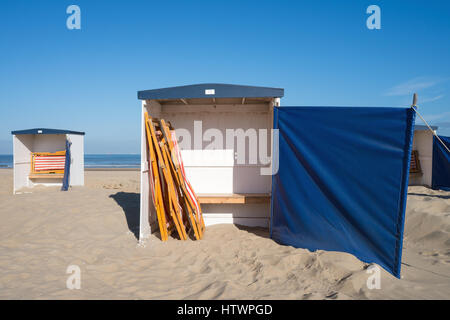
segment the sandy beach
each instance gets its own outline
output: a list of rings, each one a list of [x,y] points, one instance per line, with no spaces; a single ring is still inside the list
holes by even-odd
[[[381,270],[381,289],[368,289],[366,282],[368,277],[367,264],[346,253],[318,251],[314,252],[280,245],[269,239],[267,230],[247,228],[230,225],[217,225],[208,228],[204,240],[184,242],[172,239],[163,244],[156,235],[139,245],[137,239],[139,204],[139,171],[85,171],[86,187],[74,187],[68,192],[60,192],[58,188],[40,187],[12,196],[12,170],[2,168],[0,175],[0,299],[450,299],[450,192],[436,191],[423,187],[409,187],[403,255],[402,279],[397,279],[385,271]],[[81,270],[81,290],[66,289],[66,270],[69,265],[78,265]]]

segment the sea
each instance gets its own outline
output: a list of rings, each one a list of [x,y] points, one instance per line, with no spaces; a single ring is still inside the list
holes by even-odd
[[[85,168],[140,168],[140,154],[85,154],[84,160]],[[0,155],[0,168],[13,168],[13,155]]]

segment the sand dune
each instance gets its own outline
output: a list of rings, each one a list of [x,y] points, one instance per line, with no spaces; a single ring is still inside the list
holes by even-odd
[[[366,282],[369,275],[366,271],[367,265],[350,254],[320,251],[315,252],[279,245],[270,239],[266,230],[224,225],[209,227],[203,241],[179,241],[172,239],[163,244],[156,235],[141,245],[137,241],[139,201],[139,172],[125,171],[86,171],[86,187],[74,188],[68,192],[61,192],[56,188],[36,188],[30,193],[12,195],[12,170],[0,170],[0,299],[263,299],[450,299],[450,192],[435,191],[422,187],[410,187],[408,200],[402,271],[402,279],[397,279],[383,270],[380,289],[368,290]],[[81,290],[66,289],[66,270],[69,265],[78,265],[81,270]]]

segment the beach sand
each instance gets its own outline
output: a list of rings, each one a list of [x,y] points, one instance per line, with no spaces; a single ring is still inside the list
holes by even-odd
[[[0,299],[450,299],[450,192],[434,191],[424,187],[409,187],[403,255],[402,279],[397,279],[385,271],[381,270],[381,288],[369,290],[366,284],[368,277],[367,264],[346,253],[318,251],[314,252],[280,245],[269,239],[267,230],[247,228],[230,225],[219,225],[208,227],[203,241],[183,241],[172,239],[163,244],[155,235],[140,245],[137,240],[139,205],[139,171],[86,171],[86,187],[73,188],[68,192],[60,192],[58,188],[34,188],[31,193],[12,195],[12,170],[0,170]],[[81,290],[66,289],[68,265],[78,265],[81,271]]]

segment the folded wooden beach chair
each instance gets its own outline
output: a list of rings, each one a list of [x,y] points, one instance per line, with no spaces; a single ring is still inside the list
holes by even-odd
[[[181,153],[179,149],[177,140],[176,135],[174,130],[171,131],[172,136],[172,140],[174,145],[174,151],[179,163],[181,173],[187,190],[187,194],[194,205],[196,209],[197,219],[200,224],[202,234],[205,228],[205,225],[201,209],[200,202],[192,186],[186,176],[183,162],[181,157]]]
[[[66,151],[58,151],[53,153],[47,152],[35,152],[31,153],[31,169],[29,177],[32,178],[62,178],[64,174]]]
[[[157,162],[156,153],[151,133],[148,122],[148,114],[145,114],[146,132],[147,137],[147,141],[149,148],[149,177],[152,200],[156,210],[158,223],[162,241],[168,240],[170,225],[166,218],[166,211],[164,206],[164,202],[162,194],[162,189],[160,175]]]
[[[417,150],[413,150],[411,153],[410,166],[410,173],[413,174],[422,174],[421,166],[420,164],[419,155]]]
[[[160,131],[158,137],[152,118],[146,113],[145,117],[146,119],[146,125],[149,130],[155,153],[161,179],[161,189],[165,207],[169,212],[178,234],[181,240],[186,240],[187,236],[183,220],[182,208],[179,202],[177,191],[173,179],[167,157],[164,157],[165,153],[161,149],[165,142]],[[159,218],[163,221],[161,212],[160,210]]]
[[[160,147],[162,147],[163,154],[165,161],[170,167],[172,174],[174,178],[173,180],[178,192],[178,198],[186,216],[184,220],[186,220],[190,227],[190,230],[192,230],[196,239],[199,240],[202,238],[202,234],[199,229],[199,225],[196,219],[194,208],[192,204],[187,196],[187,193],[184,187],[184,184],[181,180],[174,163],[171,159],[171,154],[167,145],[168,144],[164,144]],[[166,142],[165,139],[164,137],[164,142]]]
[[[187,212],[197,240],[203,238],[203,234],[205,227],[199,202],[195,193],[186,176],[180,150],[179,149],[175,131],[169,127],[163,119],[160,120],[160,125],[167,141],[170,152],[172,158],[173,168],[177,183],[183,195]]]
[[[158,223],[161,234],[161,240],[166,241],[169,235],[176,230],[180,239],[185,240],[191,232],[196,240],[202,239],[204,234],[205,226],[199,202],[197,197],[191,185],[187,179],[176,137],[175,132],[171,126],[162,119],[154,119],[145,113],[144,117],[145,121],[149,160],[149,179],[150,191],[152,194],[152,200],[156,210]]]

